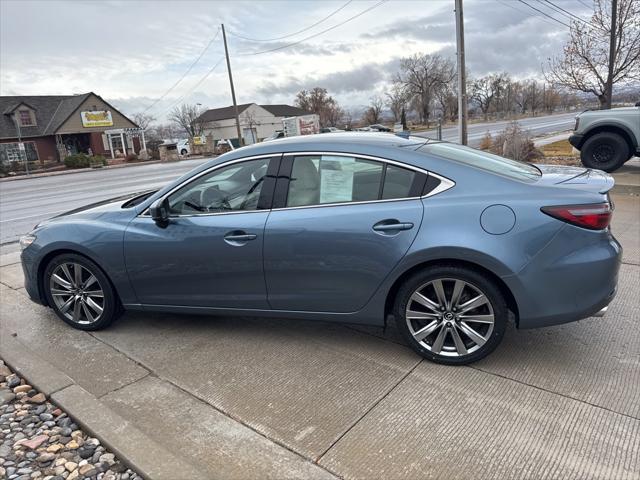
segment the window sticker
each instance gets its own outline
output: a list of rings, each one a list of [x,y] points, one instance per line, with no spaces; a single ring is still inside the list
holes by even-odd
[[[320,204],[328,203],[351,202],[353,197],[353,185],[354,173],[356,165],[356,159],[348,157],[326,156],[322,156],[320,163]]]

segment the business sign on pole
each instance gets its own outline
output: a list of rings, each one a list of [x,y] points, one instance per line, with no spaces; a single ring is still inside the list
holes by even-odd
[[[113,126],[113,122],[112,115],[110,111],[82,111],[81,115],[83,127],[87,128],[96,127],[102,127]]]
[[[194,136],[193,139],[193,144],[196,145],[205,145],[206,143],[206,137],[202,136]]]

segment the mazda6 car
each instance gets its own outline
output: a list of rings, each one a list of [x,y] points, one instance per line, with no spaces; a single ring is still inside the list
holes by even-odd
[[[374,133],[339,133],[287,138],[239,149],[207,162],[158,191],[114,199],[72,211],[41,224],[21,239],[26,291],[34,301],[51,307],[62,320],[77,329],[94,330],[106,327],[126,309],[212,315],[264,316],[384,326],[393,320],[413,349],[428,359],[445,364],[462,364],[478,360],[498,347],[510,320],[520,328],[545,327],[603,314],[615,294],[622,249],[609,228],[613,207],[607,192],[614,186],[612,176],[597,170],[521,163],[459,145]]]

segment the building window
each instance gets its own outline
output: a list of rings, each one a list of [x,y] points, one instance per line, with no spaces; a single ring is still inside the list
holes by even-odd
[[[24,127],[31,126],[35,126],[35,119],[30,110],[19,110],[19,118],[20,126]]]
[[[0,164],[7,165],[13,162],[22,162],[25,160],[25,156],[30,161],[38,161],[38,153],[34,142],[23,142],[25,149],[24,153],[20,151],[19,144],[17,143],[0,143]]]

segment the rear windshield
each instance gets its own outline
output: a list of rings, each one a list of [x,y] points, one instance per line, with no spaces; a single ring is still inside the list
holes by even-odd
[[[443,143],[428,143],[418,149],[418,151],[439,156],[443,158],[498,174],[517,180],[530,182],[534,182],[540,178],[541,174],[540,170],[531,164],[509,159],[483,151],[455,144],[441,142]]]

